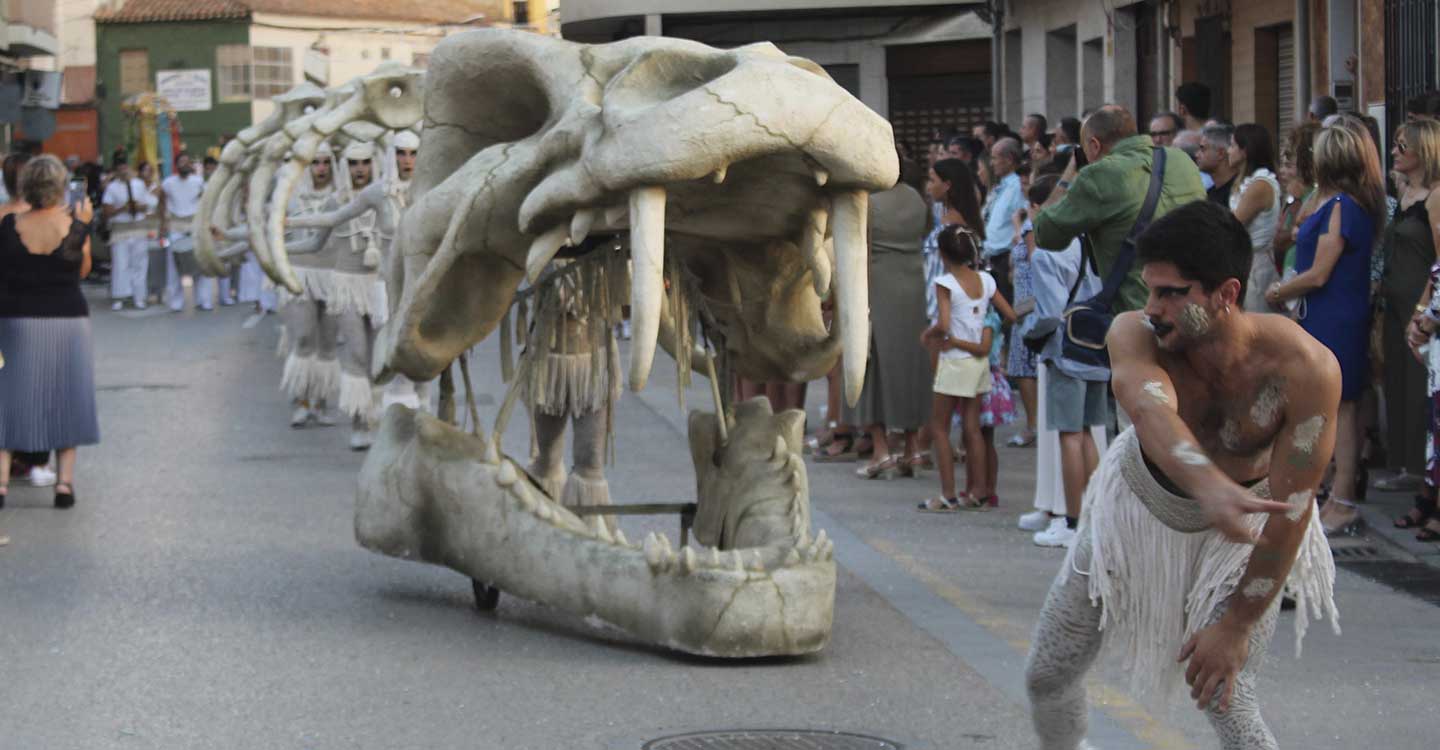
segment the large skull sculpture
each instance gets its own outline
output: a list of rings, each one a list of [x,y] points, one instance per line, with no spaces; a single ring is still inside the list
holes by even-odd
[[[892,188],[899,171],[889,125],[829,79],[820,67],[764,44],[724,52],[678,39],[645,38],[589,47],[521,32],[478,31],[449,37],[435,49],[426,83],[425,118],[410,207],[402,218],[390,267],[392,314],[376,344],[376,371],[430,380],[498,326],[527,273],[533,278],[566,244],[584,248],[589,235],[629,233],[634,339],[629,376],[631,388],[644,387],[662,327],[668,348],[683,345],[663,269],[680,267],[703,321],[723,335],[735,372],[761,380],[805,380],[829,371],[843,350],[847,394],[853,402],[861,386],[869,337],[865,219],[870,191]],[[401,406],[391,407],[362,473],[356,516],[356,536],[368,549],[443,564],[510,592],[583,615],[595,614],[647,640],[690,652],[728,656],[807,653],[823,647],[829,636],[835,584],[833,547],[822,532],[810,537],[808,481],[799,453],[803,414],[775,414],[761,401],[739,405],[732,418],[692,415],[690,436],[697,477],[696,542],[676,550],[660,535],[635,545],[563,507],[499,449],[499,434],[477,438]],[[836,303],[835,323],[828,330],[820,314],[821,295],[830,292]],[[272,243],[277,268],[285,268],[283,243]],[[504,425],[514,387],[497,421]]]

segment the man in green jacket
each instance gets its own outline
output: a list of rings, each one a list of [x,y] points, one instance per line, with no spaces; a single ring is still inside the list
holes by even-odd
[[[1063,252],[1080,233],[1090,236],[1102,278],[1108,274],[1138,216],[1149,187],[1153,158],[1151,137],[1138,134],[1134,116],[1122,106],[1106,105],[1087,118],[1082,127],[1081,145],[1090,164],[1077,171],[1073,160],[1032,225],[1037,247]],[[1197,166],[1184,152],[1168,146],[1162,190],[1154,219],[1190,201],[1206,199]],[[1140,278],[1140,265],[1134,262],[1116,300],[1114,313],[1143,309],[1149,292]]]

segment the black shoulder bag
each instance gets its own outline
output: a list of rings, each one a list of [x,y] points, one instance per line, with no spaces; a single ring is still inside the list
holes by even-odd
[[[1063,319],[1059,317],[1039,318],[1023,337],[1023,342],[1030,351],[1038,355],[1042,354],[1049,341],[1063,326]],[[1062,310],[1068,310],[1074,302],[1079,289],[1088,272],[1096,268],[1088,237],[1082,234],[1079,238],[1083,249],[1081,262],[1076,279],[1070,289]]]
[[[1151,180],[1146,197],[1134,225],[1122,243],[1121,249],[1111,270],[1105,279],[1102,291],[1094,297],[1071,306],[1065,310],[1061,331],[1063,336],[1062,356],[1066,359],[1082,364],[1109,368],[1106,338],[1114,317],[1113,308],[1115,299],[1135,260],[1135,242],[1148,226],[1154,216],[1162,190],[1167,152],[1163,147],[1154,147]]]

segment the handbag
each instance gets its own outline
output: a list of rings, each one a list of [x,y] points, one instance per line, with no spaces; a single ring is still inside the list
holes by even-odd
[[[1062,326],[1063,320],[1058,317],[1039,318],[1023,335],[1023,342],[1030,351],[1038,355],[1042,354],[1050,339]],[[1073,304],[1078,291],[1086,276],[1088,268],[1093,269],[1095,261],[1091,252],[1089,238],[1083,235],[1079,238],[1083,249],[1082,258],[1078,274],[1069,292],[1063,309],[1068,309]]]
[[[1109,368],[1106,337],[1114,318],[1113,307],[1115,299],[1134,262],[1136,240],[1153,219],[1162,190],[1167,153],[1163,147],[1153,147],[1152,173],[1148,191],[1135,223],[1123,241],[1120,252],[1099,293],[1093,297],[1067,308],[1063,316],[1062,357],[1081,364]],[[1094,252],[1086,245],[1086,253]]]

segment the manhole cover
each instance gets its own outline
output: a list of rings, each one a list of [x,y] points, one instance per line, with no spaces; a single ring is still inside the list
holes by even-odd
[[[901,743],[875,737],[849,733],[806,730],[724,730],[671,736],[650,741],[642,746],[642,750],[903,750]]]

